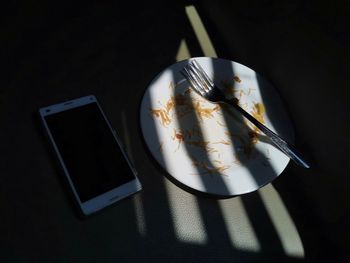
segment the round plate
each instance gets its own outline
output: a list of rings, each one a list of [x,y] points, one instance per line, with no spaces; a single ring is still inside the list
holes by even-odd
[[[171,65],[159,74],[151,83],[145,93],[141,104],[140,113],[141,128],[146,143],[151,153],[157,161],[174,179],[187,186],[198,191],[221,196],[233,196],[255,191],[279,176],[289,162],[289,158],[272,145],[269,140],[239,114],[235,110],[232,106],[212,103],[207,101],[191,89],[189,84],[179,71],[187,64],[186,60]],[[214,81],[218,87],[224,91],[227,96],[238,99],[239,105],[272,130],[292,142],[294,138],[292,126],[283,107],[281,100],[272,85],[250,68],[235,62],[216,58],[200,57],[195,58]]]

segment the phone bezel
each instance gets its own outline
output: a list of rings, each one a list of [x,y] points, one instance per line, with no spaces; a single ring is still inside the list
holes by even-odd
[[[79,98],[48,106],[39,109],[41,120],[51,143],[57,156],[77,203],[80,207],[81,211],[84,215],[89,215],[98,211],[116,202],[141,190],[142,188],[141,184],[137,176],[136,170],[129,159],[119,139],[116,131],[112,127],[101,107],[99,103],[94,95],[90,95]],[[46,116],[54,114],[75,108],[77,108],[92,103],[96,103],[102,115],[118,145],[130,169],[134,176],[134,180],[122,185],[84,202],[81,201],[69,174],[69,172],[61,155],[45,119]]]

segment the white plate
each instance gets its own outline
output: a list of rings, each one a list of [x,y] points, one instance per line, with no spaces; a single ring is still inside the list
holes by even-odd
[[[151,153],[161,166],[174,178],[181,183],[191,188],[199,191],[222,196],[233,196],[255,191],[279,176],[289,162],[289,158],[269,143],[267,139],[251,132],[252,139],[249,135],[249,130],[254,132],[254,126],[247,122],[231,107],[226,107],[206,101],[190,89],[188,83],[178,71],[188,62],[186,60],[171,65],[159,74],[152,82],[146,91],[141,104],[140,113],[141,128],[146,143]],[[239,99],[239,104],[249,112],[262,121],[270,128],[292,142],[293,138],[293,129],[278,95],[272,85],[254,71],[238,63],[222,59],[201,57],[196,59],[218,86]]]

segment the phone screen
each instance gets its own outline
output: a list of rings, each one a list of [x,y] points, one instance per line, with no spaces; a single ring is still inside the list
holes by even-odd
[[[122,152],[97,103],[93,103],[50,115],[45,116],[45,119],[52,136],[76,190],[81,202],[84,202],[115,188],[135,179],[135,177],[126,160]]]

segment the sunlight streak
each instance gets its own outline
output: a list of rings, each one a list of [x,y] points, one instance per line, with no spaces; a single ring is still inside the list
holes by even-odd
[[[237,199],[223,200],[219,202],[226,226],[229,235],[233,246],[239,249],[256,252],[260,251],[260,246],[256,237],[252,226],[251,225],[240,198],[239,196]],[[217,53],[211,40],[195,7],[191,5],[186,7],[186,13],[197,38],[198,41],[204,55],[210,57],[217,57]],[[186,42],[182,41],[178,52],[177,59],[185,59],[190,56]],[[205,130],[202,130],[204,137],[206,137]],[[221,120],[223,124],[225,120]],[[231,148],[233,156],[233,151]]]
[[[193,31],[194,31],[200,46],[204,55],[204,56],[211,57],[217,57],[217,53],[216,52],[213,44],[209,36],[199,15],[196,9],[193,5],[190,5],[185,7],[187,16],[190,21]],[[185,45],[183,46],[180,45],[179,51],[181,50],[187,50],[186,56],[187,54],[190,56],[186,42],[184,42]],[[205,138],[209,138],[208,133],[206,129],[202,129],[203,137]],[[218,116],[218,121],[222,123],[226,123],[225,122],[222,116]],[[232,148],[228,149],[228,151],[230,151],[231,156],[234,156],[234,152]],[[182,58],[183,60],[187,57],[183,56]],[[222,114],[221,108],[220,110],[221,114]],[[183,44],[184,43],[182,41],[181,44]],[[198,124],[201,126],[201,123]],[[183,52],[181,53],[181,54],[185,53]],[[213,160],[211,159],[211,161],[215,161]],[[177,53],[180,54],[180,53],[180,52]],[[233,143],[232,140],[231,143]],[[210,155],[209,158],[211,157]]]
[[[257,252],[261,251],[261,248],[249,218],[242,203],[241,197],[235,197],[237,198],[224,200],[219,201],[220,206],[226,226],[231,242],[232,246],[238,249],[246,251]]]
[[[136,222],[138,229],[139,232],[141,236],[145,236],[146,234],[146,223],[145,219],[143,203],[142,199],[140,195],[135,195],[133,198],[134,207],[135,211],[136,218]],[[131,147],[130,139],[127,122],[125,111],[121,111],[121,117],[123,129],[123,135],[125,148],[128,156],[132,163],[133,161],[134,163]]]
[[[189,19],[196,36],[198,40],[202,50],[205,56],[210,57],[217,57],[217,54],[213,45],[206,30],[200,17],[195,7],[191,5],[190,6],[186,6],[186,13]]]
[[[175,233],[177,239],[182,242],[202,245],[207,243],[207,237],[206,232],[199,209],[196,198],[192,195],[183,191],[164,177],[163,177],[169,208]],[[169,171],[175,171],[177,168],[172,161],[173,155],[160,151],[162,158],[162,165]],[[168,134],[163,133],[158,125],[155,125],[155,131],[158,136],[158,141],[154,141],[157,145],[161,142],[168,140]],[[151,109],[157,106],[157,99],[159,94],[150,92]],[[186,44],[187,43],[183,42],[181,47],[185,52],[180,54],[186,54]],[[174,74],[170,71],[164,74]],[[200,179],[198,179],[198,183],[200,183]]]
[[[135,195],[133,199],[135,209],[135,213],[137,222],[138,231],[141,236],[146,236],[147,232],[146,226],[146,222],[144,212],[143,202],[141,196],[139,195]]]
[[[271,220],[281,241],[284,251],[286,255],[299,258],[304,258],[304,250],[302,242],[296,227],[283,202],[277,191],[275,189],[271,184],[269,184],[258,191],[267,210],[269,214]]]
[[[178,49],[178,51],[176,55],[176,61],[180,61],[182,60],[189,59],[191,56],[186,42],[183,38],[180,43],[180,45]]]
[[[121,113],[121,117],[123,128],[123,133],[124,143],[126,150],[128,156],[133,163],[133,160],[134,162],[132,153],[131,148],[130,138],[127,124],[125,111],[122,111]],[[116,135],[119,136],[119,135],[120,134]]]
[[[276,229],[286,255],[298,258],[304,258],[304,249],[300,237],[294,224],[283,202],[276,191],[270,183],[269,185],[258,191],[269,214],[271,221]],[[238,249],[253,252],[257,252],[261,251],[261,245],[258,240],[256,234],[242,202],[241,197],[219,201],[220,206],[231,242],[234,247]],[[205,27],[195,7],[191,5],[186,7],[186,13],[204,56],[211,57],[217,57],[217,53]],[[190,57],[190,53],[185,41],[182,39],[176,58],[178,61]],[[175,209],[176,213],[185,213],[189,210],[192,214],[191,208],[186,208],[187,203],[185,204],[174,202],[176,205]],[[181,225],[186,224],[186,219],[177,219],[174,224]],[[187,232],[193,230],[192,226],[185,226]],[[191,200],[191,205],[195,204],[195,200]],[[179,236],[183,235],[180,229]],[[201,220],[199,225],[202,225]],[[196,212],[198,211],[197,205]]]
[[[204,225],[200,214],[198,205],[197,201],[195,197],[189,194],[179,190],[175,185],[171,183],[167,180],[163,180],[167,190],[170,207],[175,231],[177,237],[180,241],[185,242],[199,244],[206,244],[208,239],[206,233]],[[176,55],[176,61],[180,61],[191,57],[186,41],[182,39]]]
[[[198,205],[196,198],[192,195],[181,190],[171,182],[164,178],[164,184],[165,184],[169,199],[169,203],[173,221],[176,236],[180,241],[189,243],[198,244],[202,245],[207,243],[208,238],[206,232],[199,210]]]

